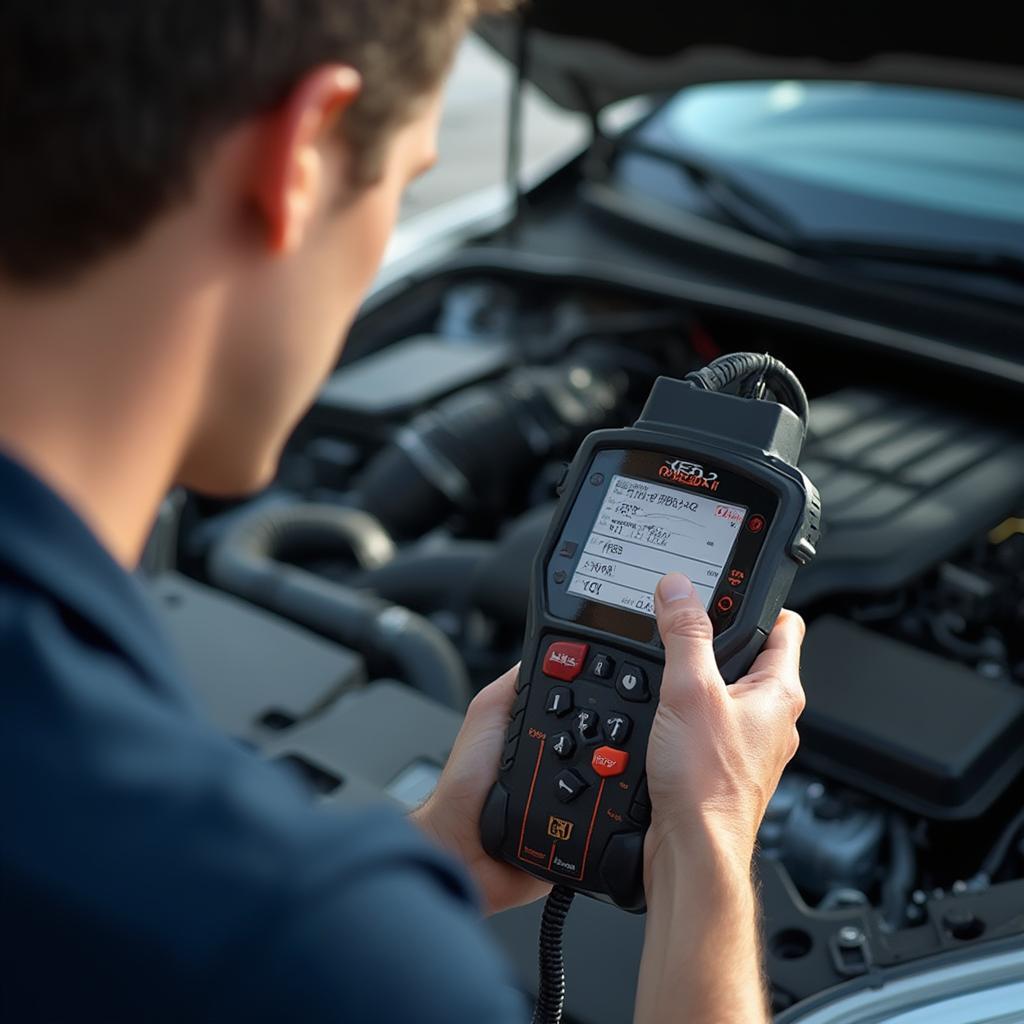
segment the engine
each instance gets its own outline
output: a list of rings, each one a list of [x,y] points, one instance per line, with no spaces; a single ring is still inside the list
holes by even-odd
[[[169,559],[187,574],[344,646],[359,680],[395,679],[457,709],[519,657],[532,556],[547,526],[562,468],[587,432],[633,421],[658,374],[680,376],[731,349],[769,349],[798,371],[812,398],[810,435],[802,466],[821,491],[826,529],[817,562],[799,576],[791,600],[809,622],[804,671],[808,700],[800,752],[771,803],[762,831],[771,972],[779,1008],[825,986],[805,965],[819,923],[849,920],[848,948],[826,944],[838,978],[857,972],[854,931],[880,930],[876,947],[931,952],[998,923],[979,912],[931,937],[941,902],[989,892],[1024,875],[1024,817],[1019,814],[1024,767],[1024,435],[1014,428],[1013,409],[938,373],[882,364],[790,325],[757,322],[726,311],[690,308],[608,286],[514,274],[459,275],[414,281],[400,296],[371,307],[356,328],[345,358],[291,441],[274,487],[250,502],[232,505],[189,498],[176,517]],[[288,728],[298,713],[285,711],[264,729]]]

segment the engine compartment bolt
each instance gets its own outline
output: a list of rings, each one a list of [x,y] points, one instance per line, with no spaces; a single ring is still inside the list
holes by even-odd
[[[985,932],[985,925],[973,912],[967,909],[954,908],[946,912],[942,919],[943,925],[953,938],[964,941],[977,938]]]
[[[851,949],[860,946],[864,940],[864,935],[860,928],[852,925],[847,925],[839,929],[838,936],[839,945],[843,948]]]

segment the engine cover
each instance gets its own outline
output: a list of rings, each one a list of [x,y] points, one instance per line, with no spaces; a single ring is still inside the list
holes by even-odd
[[[800,723],[802,763],[814,770],[905,809],[936,819],[967,819],[979,816],[1000,796],[1024,766],[1024,689],[979,675],[968,668],[833,616],[822,616],[809,627],[801,665],[808,705]]]
[[[899,395],[850,388],[811,403],[810,435],[800,465],[821,492],[826,534],[821,542],[819,559],[798,575],[789,600],[798,607],[837,592],[879,593],[906,585],[970,540],[995,525],[1024,495],[1024,436],[982,423],[956,412]]]

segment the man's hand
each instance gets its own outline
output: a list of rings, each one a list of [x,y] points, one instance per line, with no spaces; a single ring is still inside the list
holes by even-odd
[[[663,579],[656,594],[656,611],[666,654],[660,701],[649,741],[647,765],[653,817],[646,847],[649,862],[664,842],[679,844],[685,849],[712,841],[719,851],[734,856],[738,866],[749,869],[759,826],[784,768],[796,752],[799,740],[795,724],[806,703],[799,677],[799,656],[805,625],[797,614],[783,611],[763,650],[746,676],[727,688],[714,660],[712,624],[687,578],[674,574]]]
[[[763,1024],[769,1020],[756,925],[757,904],[750,876],[755,839],[767,804],[798,744],[795,723],[805,703],[799,680],[799,652],[804,630],[800,617],[784,611],[748,676],[727,688],[714,660],[712,625],[690,582],[676,573],[661,580],[656,596],[656,612],[666,654],[659,704],[648,745],[647,766],[653,820],[645,844],[645,884],[649,909],[635,1015],[636,1024],[664,1024],[684,1020],[699,1024]]]
[[[518,666],[481,691],[470,705],[463,725],[435,792],[412,817],[434,841],[464,862],[482,890],[486,912],[492,913],[531,902],[546,895],[551,886],[508,864],[496,861],[486,854],[480,843],[479,819],[486,796],[496,778],[518,674]]]

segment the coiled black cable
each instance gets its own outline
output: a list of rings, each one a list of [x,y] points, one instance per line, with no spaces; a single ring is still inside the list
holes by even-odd
[[[531,1024],[560,1024],[563,1013],[566,989],[563,947],[563,938],[565,921],[575,894],[574,890],[556,884],[546,900],[541,920],[539,954],[539,980],[538,997]]]
[[[789,407],[801,420],[806,431],[809,415],[809,403],[803,387],[796,375],[779,360],[765,353],[733,353],[718,358],[703,368],[687,375],[686,381],[703,390],[722,391],[737,382],[751,381],[751,397],[760,397],[756,393],[763,385],[783,404]]]

